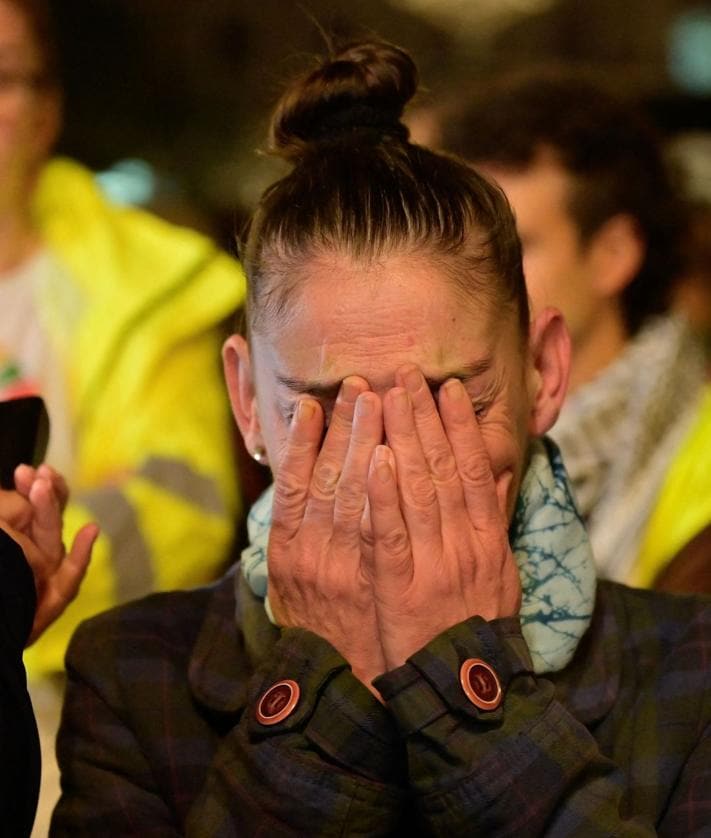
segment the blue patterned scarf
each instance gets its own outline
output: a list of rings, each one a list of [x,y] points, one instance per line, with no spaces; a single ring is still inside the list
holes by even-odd
[[[535,672],[540,674],[562,670],[571,659],[592,618],[596,583],[594,565],[588,538],[573,499],[567,474],[558,449],[550,439],[543,439],[532,443],[530,463],[523,480],[509,535],[514,555],[518,565],[522,587],[521,626],[532,657]],[[268,488],[251,508],[248,518],[250,545],[242,551],[241,561],[242,571],[253,592],[264,599],[268,617],[274,622],[267,598],[267,552],[274,485]]]

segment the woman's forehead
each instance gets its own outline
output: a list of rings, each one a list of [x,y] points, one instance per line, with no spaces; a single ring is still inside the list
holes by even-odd
[[[465,301],[440,271],[424,262],[394,257],[364,271],[350,263],[322,264],[303,279],[284,319],[253,339],[253,350],[283,379],[337,381],[348,375],[362,375],[373,385],[390,386],[396,370],[405,363],[415,363],[433,379],[478,365],[501,353],[502,323],[512,318],[495,317],[491,305]]]
[[[394,254],[377,260],[357,261],[347,255],[331,254],[309,260],[294,287],[282,326],[291,327],[295,336],[302,328],[328,338],[353,331],[366,338],[391,333],[417,333],[435,340],[452,329],[461,327],[479,332],[489,329],[492,314],[490,302],[481,292],[475,292],[469,297],[449,278],[440,265],[433,261],[411,255]]]

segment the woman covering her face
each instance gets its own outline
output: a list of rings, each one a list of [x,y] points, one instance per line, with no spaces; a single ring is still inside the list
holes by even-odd
[[[549,309],[531,326],[515,226],[502,192],[460,162],[411,144],[399,116],[416,87],[415,68],[407,55],[392,46],[356,45],[286,94],[273,120],[272,149],[294,163],[293,173],[266,192],[254,219],[244,255],[250,285],[247,340],[235,335],[225,346],[225,364],[235,415],[248,448],[270,463],[275,480],[272,524],[268,552],[269,605],[276,624],[311,630],[330,642],[369,689],[373,678],[397,666],[447,628],[476,614],[489,620],[516,615],[522,587],[506,533],[530,454],[531,439],[544,433],[555,420],[565,392],[569,354],[568,336],[559,316]]]
[[[250,512],[250,542],[239,565],[213,589],[152,598],[96,619],[77,633],[68,657],[69,685],[58,747],[64,794],[54,817],[55,834],[324,835],[455,834],[654,834],[655,828],[702,830],[710,817],[708,771],[709,676],[703,664],[710,612],[699,599],[676,600],[596,581],[587,539],[556,447],[543,436],[556,419],[568,383],[569,341],[559,314],[547,309],[531,324],[514,221],[501,191],[461,162],[411,144],[400,116],[416,88],[416,69],[405,52],[384,43],[350,45],[286,91],[272,120],[271,149],[293,164],[291,172],[266,191],[254,216],[244,254],[249,287],[246,337],[232,336],[224,347],[225,369],[235,417],[249,450],[270,466],[275,481]]]

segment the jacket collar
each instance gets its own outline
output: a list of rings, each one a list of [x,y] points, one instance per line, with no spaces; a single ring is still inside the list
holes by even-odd
[[[267,657],[279,637],[279,630],[268,621],[262,600],[254,595],[244,581],[237,564],[215,586],[189,662],[188,679],[193,696],[204,706],[221,713],[239,713],[246,705],[248,681],[255,670]]]
[[[609,713],[616,701],[619,691],[622,654],[620,638],[624,636],[626,627],[620,624],[619,616],[613,606],[614,587],[613,583],[598,581],[595,606],[591,625],[579,644],[573,659],[565,669],[548,677],[555,685],[557,698],[577,719],[588,727],[601,720]]]

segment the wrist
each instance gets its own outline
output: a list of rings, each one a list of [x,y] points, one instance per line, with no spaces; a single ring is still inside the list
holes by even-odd
[[[421,729],[434,720],[450,712],[485,722],[496,722],[503,712],[501,706],[483,710],[472,702],[463,689],[461,678],[462,665],[473,659],[482,661],[494,671],[502,689],[502,703],[509,685],[514,678],[533,674],[533,664],[517,617],[499,619],[488,622],[479,617],[472,617],[443,632],[409,658],[405,664],[374,680],[374,684],[395,716],[402,733],[406,736]]]

